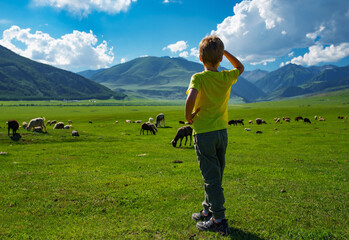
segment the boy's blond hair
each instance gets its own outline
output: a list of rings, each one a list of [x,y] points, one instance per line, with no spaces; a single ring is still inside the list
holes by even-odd
[[[224,45],[220,38],[214,35],[210,35],[202,39],[199,45],[199,53],[203,63],[211,65],[211,66],[215,66],[221,62],[224,52]]]

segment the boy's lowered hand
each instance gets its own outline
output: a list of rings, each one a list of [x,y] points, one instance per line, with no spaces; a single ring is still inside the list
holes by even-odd
[[[189,93],[186,101],[185,110],[185,117],[188,122],[192,124],[193,123],[193,119],[195,116],[200,110],[200,108],[197,109],[193,112],[194,107],[198,91],[195,89],[193,88],[189,90]]]

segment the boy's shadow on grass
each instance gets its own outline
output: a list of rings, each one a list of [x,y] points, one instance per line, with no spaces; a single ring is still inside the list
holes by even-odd
[[[252,233],[242,231],[241,229],[230,227],[231,232],[229,236],[227,236],[231,238],[229,239],[240,240],[244,239],[249,240],[264,240],[264,239]]]

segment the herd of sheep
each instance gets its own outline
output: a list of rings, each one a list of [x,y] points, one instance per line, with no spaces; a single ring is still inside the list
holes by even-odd
[[[66,125],[62,122],[58,122],[55,120],[50,121],[50,120],[45,123],[45,118],[41,117],[40,117],[32,119],[28,122],[30,123],[24,122],[22,124],[22,128],[27,130],[28,131],[32,130],[33,128],[33,132],[40,133],[44,132],[43,131],[44,129],[47,134],[47,130],[46,126],[51,126],[49,125],[55,124],[53,128],[54,129],[68,129],[72,128],[72,121],[70,120],[68,121],[69,125]],[[7,122],[8,128],[8,136],[10,136],[10,132],[12,129],[12,137],[16,135],[17,135],[17,130],[18,130],[20,126],[17,120],[10,120]],[[79,136],[78,132],[73,130],[72,135],[73,136]]]
[[[29,123],[25,122],[22,123],[22,127],[28,131],[30,131],[32,128],[34,132],[42,133],[44,129],[46,133],[47,131],[46,126],[50,126],[54,124],[53,129],[72,129],[72,121],[68,119],[68,125],[66,125],[62,122],[58,122],[55,120],[45,122],[45,118],[41,117],[32,119]],[[191,147],[192,141],[192,136],[193,130],[188,122],[179,121],[180,124],[186,124],[178,129],[174,138],[171,142],[173,147],[177,147],[178,140],[180,148],[182,145],[182,141],[185,137],[185,146],[187,143],[187,137],[189,137]],[[145,131],[149,132],[154,135],[158,132],[158,127],[165,127],[165,117],[163,113],[161,113],[156,116],[156,121],[154,125],[153,123],[154,119],[150,117],[149,120],[141,125],[140,136]],[[17,131],[20,127],[19,123],[15,120],[10,120],[7,122],[8,128],[8,134],[10,137],[10,130],[12,130],[12,137],[20,134],[17,134]],[[282,121],[288,123],[291,121],[290,117],[283,117],[281,118],[277,117],[273,119],[275,124],[281,123]],[[237,119],[235,120],[230,120],[227,124],[236,126],[239,125],[244,125],[244,119]],[[305,123],[311,124],[310,118],[303,118],[302,116],[298,116],[293,119],[297,122],[302,121]],[[267,122],[261,118],[256,118],[255,121],[256,125],[267,124]],[[314,120],[321,121],[325,121],[324,117],[318,116],[314,116]],[[142,120],[130,121],[132,120],[126,120],[126,123],[142,123]],[[74,136],[79,136],[79,134],[75,129],[71,135]],[[347,119],[347,117],[339,116],[338,115],[338,119]],[[249,124],[253,124],[253,120],[248,120]]]

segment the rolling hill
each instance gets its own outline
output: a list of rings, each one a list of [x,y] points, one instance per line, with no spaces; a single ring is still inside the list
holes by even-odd
[[[254,83],[259,87],[267,94],[266,100],[272,100],[317,93],[335,91],[349,88],[349,66],[343,67],[338,67],[330,65],[327,65],[319,67],[311,67],[307,68],[297,65],[289,64],[275,71],[269,73]]]
[[[53,67],[52,66],[36,62],[21,56],[0,45],[0,100],[76,100],[96,98],[97,99],[108,99],[112,97],[120,100],[126,96],[124,94],[115,92],[100,84],[74,73]]]
[[[183,58],[157,57],[144,57],[135,59],[125,63],[117,65],[105,70],[96,72],[90,78],[98,83],[102,84],[113,90],[122,92],[129,94],[147,98],[178,99],[186,99],[186,91],[190,81],[191,76],[195,73],[200,72],[204,70],[203,65],[198,63],[189,61]],[[232,97],[242,98],[246,102],[256,101],[257,99],[261,99],[267,95],[241,76],[237,83],[232,89]]]

